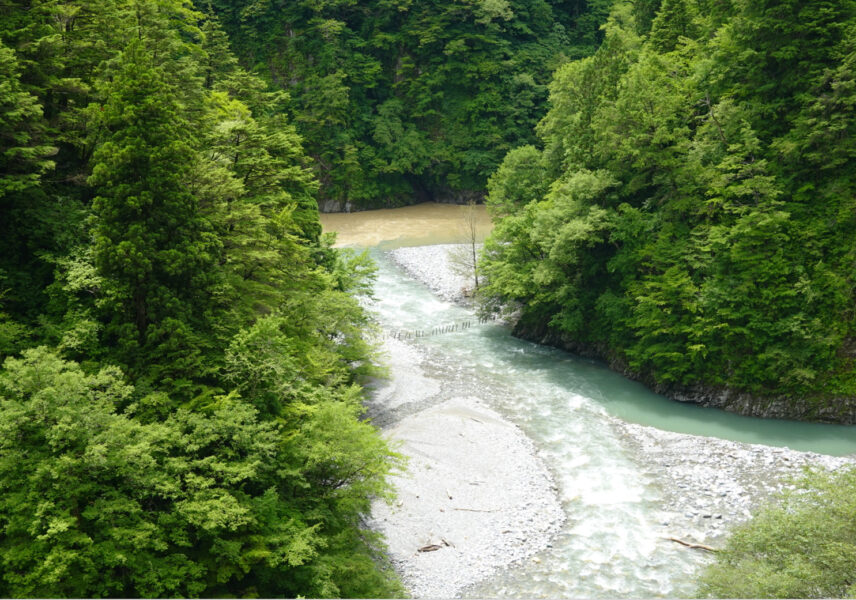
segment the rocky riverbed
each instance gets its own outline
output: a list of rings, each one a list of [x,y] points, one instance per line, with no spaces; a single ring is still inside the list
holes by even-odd
[[[391,378],[377,383],[368,408],[370,417],[409,460],[407,471],[391,479],[398,495],[394,503],[375,502],[369,526],[385,534],[392,562],[414,598],[458,597],[463,589],[488,577],[497,569],[506,567],[546,548],[565,518],[552,479],[530,441],[521,431],[475,396],[455,396],[455,390],[438,384],[424,373],[421,353],[408,342],[389,338],[384,343]]]
[[[833,470],[856,464],[856,457],[835,457],[787,449],[670,432],[613,419],[613,426],[641,469],[662,492],[662,505],[658,520],[665,536],[714,546],[721,545],[724,536],[731,527],[750,518],[751,514],[774,494],[781,491],[809,467]]]
[[[391,360],[392,379],[378,388],[369,412],[393,439],[401,440],[403,451],[412,457],[410,473],[395,481],[400,493],[398,505],[376,507],[374,525],[388,535],[393,559],[414,597],[457,596],[466,585],[489,576],[491,572],[545,549],[564,518],[557,508],[551,480],[526,436],[480,399],[467,393],[457,394],[436,382],[426,370],[429,366],[418,347],[399,340],[386,340]],[[666,546],[670,537],[713,546],[721,545],[727,532],[808,467],[835,469],[856,463],[856,457],[836,457],[695,435],[674,433],[605,417],[658,503],[652,524]],[[447,300],[465,303],[469,280],[451,268],[449,257],[454,245],[395,249],[390,256],[410,274]],[[493,511],[469,513],[455,508]],[[435,546],[434,550],[419,552],[420,548]],[[507,464],[508,479],[502,478]]]
[[[533,444],[520,429],[487,406],[483,400],[455,387],[454,381],[441,385],[425,373],[425,355],[413,344],[387,336],[382,345],[391,377],[376,383],[368,409],[370,417],[409,459],[408,472],[392,479],[398,496],[392,505],[377,502],[373,509],[371,526],[385,534],[392,560],[413,598],[458,597],[464,589],[547,548],[565,519],[552,477],[537,454]],[[465,246],[437,245],[414,248],[400,248],[389,253],[395,262],[417,280],[427,283],[435,294],[448,301],[467,304],[472,282],[463,272]]]

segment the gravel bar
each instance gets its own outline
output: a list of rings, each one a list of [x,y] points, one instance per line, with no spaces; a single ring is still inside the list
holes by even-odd
[[[809,467],[833,470],[856,464],[856,457],[837,457],[776,447],[738,442],[709,437],[671,432],[612,419],[614,428],[643,472],[662,492],[662,507],[657,520],[669,535],[688,541],[716,546],[721,544],[730,528],[745,521],[773,495],[786,488]]]
[[[406,472],[391,478],[398,496],[392,504],[376,501],[368,526],[384,534],[392,561],[413,598],[459,597],[463,589],[488,577],[497,569],[504,568],[546,549],[565,519],[552,478],[529,439],[515,426],[474,396],[453,396],[424,372],[425,357],[416,346],[404,341],[388,338],[383,343],[391,378],[376,381],[367,408],[371,420],[382,427],[385,436],[409,459]]]
[[[467,244],[446,244],[440,245],[398,248],[389,252],[389,256],[412,277],[428,286],[436,295],[448,301],[458,303],[466,303],[474,285],[473,279],[462,273],[464,268],[455,265],[465,263],[467,252],[472,250]],[[482,244],[476,244],[476,252],[480,251]]]

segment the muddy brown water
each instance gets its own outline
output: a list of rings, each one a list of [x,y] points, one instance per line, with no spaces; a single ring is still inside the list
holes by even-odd
[[[320,217],[324,232],[335,232],[337,236],[337,247],[349,246],[368,247],[380,246],[385,249],[406,246],[415,246],[440,244],[466,243],[471,241],[470,224],[474,224],[476,241],[481,243],[494,227],[484,205],[468,206],[434,203],[425,203],[401,208],[386,209],[349,213],[322,213]]]

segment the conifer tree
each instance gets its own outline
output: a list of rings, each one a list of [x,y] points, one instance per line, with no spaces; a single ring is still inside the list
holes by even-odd
[[[222,27],[216,14],[214,14],[209,6],[201,30],[203,36],[201,48],[204,52],[202,63],[204,75],[204,87],[209,90],[213,88],[215,83],[235,72],[238,67],[238,62],[230,47],[228,36]]]
[[[103,123],[110,133],[94,154],[91,180],[98,194],[93,203],[93,231],[95,238],[95,263],[106,285],[101,304],[111,338],[122,349],[130,363],[143,358],[139,351],[151,352],[161,344],[164,352],[156,357],[161,364],[188,353],[193,327],[201,323],[219,244],[211,232],[211,226],[199,212],[197,200],[187,187],[190,170],[196,166],[197,156],[192,144],[194,133],[168,77],[142,42],[132,42],[122,54],[114,78],[104,86]]]
[[[697,32],[693,22],[695,14],[694,0],[663,0],[659,10],[654,19],[649,38],[652,47],[661,52],[669,52],[675,49],[680,42],[681,38],[693,38]]]
[[[34,232],[37,210],[47,200],[39,186],[42,175],[55,165],[50,159],[56,149],[46,143],[46,130],[41,107],[35,97],[23,89],[19,76],[19,68],[14,52],[0,42],[0,356],[13,351],[25,335],[26,329],[21,319],[14,319],[6,314],[4,308],[9,306],[13,313],[31,313],[40,280],[36,275],[39,270],[34,252],[41,244],[43,237]]]
[[[20,82],[19,69],[14,51],[0,43],[0,200],[38,185],[42,173],[55,165],[48,157],[55,151],[45,141],[45,130],[41,106],[33,95],[24,90]]]

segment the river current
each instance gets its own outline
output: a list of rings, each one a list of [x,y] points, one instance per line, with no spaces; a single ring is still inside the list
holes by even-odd
[[[639,470],[610,422],[614,418],[673,431],[836,455],[856,454],[856,428],[749,418],[722,411],[673,402],[609,370],[602,364],[513,338],[506,326],[494,323],[479,324],[470,310],[438,299],[426,287],[408,277],[382,251],[384,247],[456,241],[449,238],[450,224],[455,221],[458,207],[430,207],[431,211],[447,213],[450,220],[436,219],[440,224],[433,238],[430,221],[410,222],[409,228],[389,224],[389,214],[371,227],[372,213],[350,215],[362,221],[353,230],[371,231],[372,253],[380,268],[375,289],[377,316],[385,330],[428,331],[455,323],[470,322],[472,327],[453,333],[413,339],[430,359],[428,376],[443,380],[454,379],[523,429],[556,479],[567,520],[551,548],[536,560],[510,569],[466,592],[470,597],[679,597],[693,594],[693,575],[705,556],[700,553],[664,547],[656,541],[662,533],[657,518],[659,491],[647,475]],[[334,227],[325,219],[325,228],[343,231],[341,240],[359,245],[360,236],[347,231],[347,221],[340,215]]]

